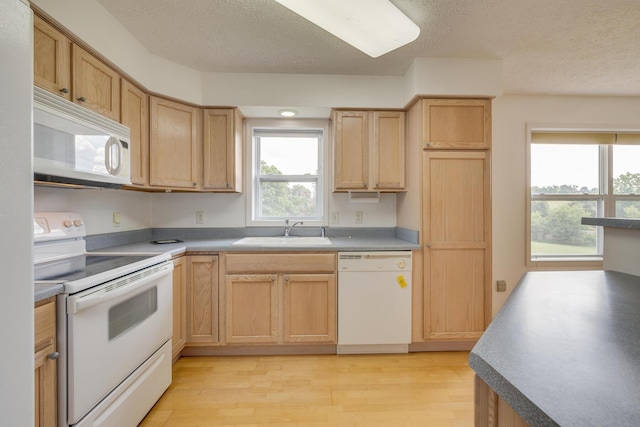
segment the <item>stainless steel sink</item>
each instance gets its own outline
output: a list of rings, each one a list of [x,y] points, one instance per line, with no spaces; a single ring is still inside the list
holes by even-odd
[[[316,237],[294,236],[290,236],[286,237],[282,236],[276,236],[272,237],[246,237],[234,242],[233,245],[258,246],[322,246],[331,245],[331,241],[326,237]]]

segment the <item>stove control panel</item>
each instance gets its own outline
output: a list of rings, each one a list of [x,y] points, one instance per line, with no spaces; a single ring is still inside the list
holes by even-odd
[[[80,214],[73,212],[34,212],[34,243],[62,240],[84,238],[86,235],[86,230],[84,222]]]

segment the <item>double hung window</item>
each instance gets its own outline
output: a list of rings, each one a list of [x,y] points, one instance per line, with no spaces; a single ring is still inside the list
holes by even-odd
[[[528,230],[528,244],[527,253],[529,262],[550,261],[597,261],[602,259],[602,227],[581,225],[581,217],[599,217],[640,218],[640,144],[640,133],[532,131],[529,155]]]
[[[326,128],[322,126],[277,127],[277,121],[275,126],[250,126],[252,150],[251,171],[252,192],[249,223],[254,225],[279,223],[286,219],[305,221],[305,225],[323,224],[325,207],[325,187],[323,169],[325,162],[325,138]]]

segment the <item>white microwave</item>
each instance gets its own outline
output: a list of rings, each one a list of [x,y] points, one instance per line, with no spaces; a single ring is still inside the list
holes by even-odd
[[[38,87],[34,87],[33,130],[33,156],[34,182],[45,184],[63,184],[81,186],[116,188],[130,184],[130,132],[129,128],[87,109],[46,91]]]

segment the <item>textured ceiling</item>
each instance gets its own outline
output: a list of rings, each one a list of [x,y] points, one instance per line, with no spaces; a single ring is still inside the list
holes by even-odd
[[[380,75],[403,75],[415,57],[486,58],[503,60],[504,93],[555,94],[640,95],[640,0],[391,0],[421,28],[421,35],[413,43],[375,59],[371,58],[271,0],[97,0],[152,53],[197,70],[214,72]]]

